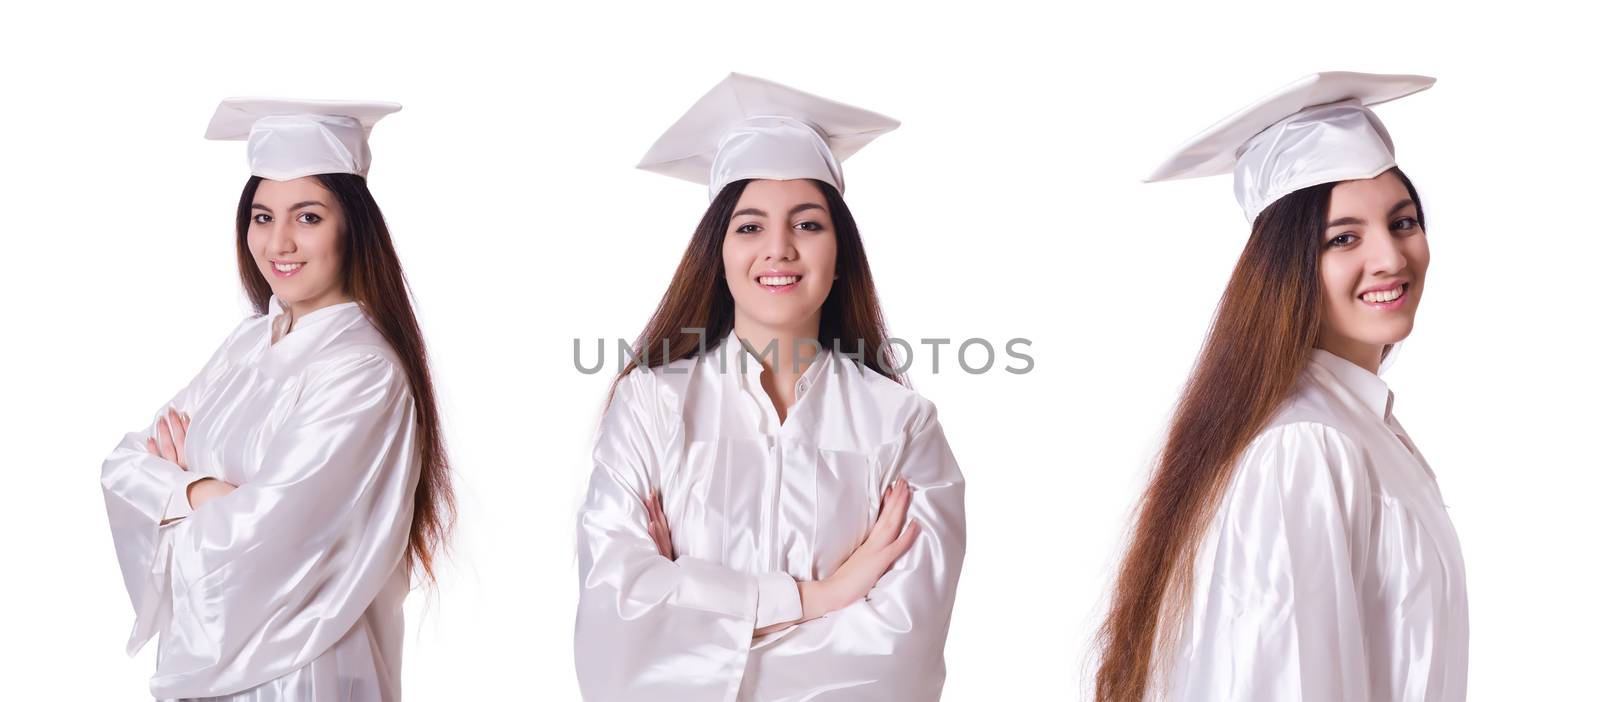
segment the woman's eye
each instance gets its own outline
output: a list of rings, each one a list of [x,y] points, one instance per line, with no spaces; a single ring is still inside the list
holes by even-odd
[[[1352,234],[1347,233],[1336,236],[1328,242],[1328,246],[1341,247],[1352,245],[1356,240],[1356,236]]]
[[[299,218],[300,222],[304,224],[316,224],[323,220],[319,215],[307,212],[308,213],[302,213]]]
[[[821,224],[813,221],[806,221],[798,224],[797,228],[807,231],[821,231],[823,228]]]
[[[252,217],[253,222],[257,224],[265,224],[271,222],[271,216],[266,214],[257,214]]]
[[[736,229],[736,233],[742,233],[744,234],[755,233],[759,231],[759,225],[752,223],[749,223],[742,225]]]
[[[1393,230],[1398,230],[1403,231],[1418,228],[1419,224],[1415,218],[1411,217],[1402,217],[1390,225]]]

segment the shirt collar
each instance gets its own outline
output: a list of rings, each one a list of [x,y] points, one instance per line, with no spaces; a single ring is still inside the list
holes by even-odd
[[[352,312],[361,315],[359,304],[355,300],[325,306],[293,320],[293,330],[278,337],[277,342],[281,344],[284,340],[298,336],[303,337],[312,335],[307,332],[308,328],[320,325],[320,322],[350,316]],[[269,299],[267,310],[269,321],[269,340],[275,335],[279,325],[289,318],[281,316],[289,313],[289,309],[278,296],[272,295]]]
[[[732,349],[727,360],[731,369],[736,372],[741,371],[741,381],[746,389],[753,391],[761,390],[760,375],[764,369],[760,358],[750,351],[734,331],[730,330],[722,344],[723,349]],[[797,404],[816,384],[817,380],[824,371],[824,367],[828,365],[832,355],[828,349],[824,348],[795,382],[795,396]]]
[[[1385,382],[1378,376],[1352,362],[1324,349],[1316,348],[1312,350],[1311,360],[1331,374],[1338,383],[1354,395],[1379,418],[1386,418],[1391,408],[1393,395]]]

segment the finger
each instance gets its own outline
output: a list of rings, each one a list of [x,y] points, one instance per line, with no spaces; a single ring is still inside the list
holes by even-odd
[[[158,422],[158,444],[162,457],[167,460],[176,463],[176,454],[171,433],[168,427],[166,418],[162,417]]]
[[[862,546],[870,546],[875,548],[887,543],[893,539],[893,534],[889,532],[888,520],[885,518],[890,508],[894,495],[894,486],[892,483],[890,488],[885,492],[878,508],[878,513]]]
[[[887,550],[888,559],[890,566],[901,557],[910,548],[921,531],[920,521],[911,520],[905,529]]]
[[[905,524],[910,501],[910,488],[901,481],[897,485],[895,493],[887,503],[879,520],[884,521],[889,536],[888,540],[892,540],[900,535]]]
[[[672,559],[672,549],[670,535],[663,524],[656,522],[652,524],[651,534],[652,538],[659,553],[665,557]]]
[[[169,423],[173,438],[176,460],[179,466],[186,469],[185,450],[186,434],[182,420],[175,409],[169,411],[170,418]]]
[[[149,437],[146,442],[147,450],[150,454],[160,456],[160,452],[153,437]]]
[[[186,435],[188,432],[191,420],[189,415],[186,413],[181,413],[180,415],[182,427]]]
[[[902,527],[904,518],[903,495],[904,491],[899,481],[895,481],[891,486],[880,506],[878,515],[864,545],[874,549],[880,549],[889,545],[898,535]]]

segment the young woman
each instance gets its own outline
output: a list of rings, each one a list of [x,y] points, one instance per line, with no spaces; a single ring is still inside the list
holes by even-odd
[[[944,679],[943,650],[964,551],[963,479],[930,403],[905,387],[884,344],[886,334],[858,230],[842,198],[838,161],[897,122],[758,79],[733,74],[695,105],[654,147],[641,166],[709,184],[713,198],[662,301],[634,347],[640,358],[619,373],[598,436],[588,497],[579,517],[580,603],[576,626],[576,666],[583,695],[593,700],[937,699]]]
[[[1434,81],[1425,77],[1324,73],[1297,82],[1204,132],[1152,176],[1152,180],[1234,171],[1236,192],[1252,224],[1252,233],[1218,308],[1216,320],[1175,412],[1164,449],[1142,503],[1103,628],[1096,691],[1097,700],[1461,700],[1466,695],[1467,609],[1462,555],[1432,472],[1393,414],[1393,396],[1378,374],[1384,360],[1411,331],[1430,262],[1421,201],[1411,183],[1396,166],[1390,136],[1368,107],[1424,89]]]
[[[159,699],[270,700],[399,700],[403,601],[418,570],[428,578],[450,521],[452,492],[424,346],[384,219],[366,184],[368,131],[377,119],[400,108],[394,104],[229,99],[221,104],[207,137],[248,140],[251,170],[237,209],[237,256],[241,281],[257,314],[241,323],[191,383],[162,408],[150,428],[128,434],[103,465],[102,483],[118,557],[136,615],[130,654],[159,633],[158,667],[149,688]]]

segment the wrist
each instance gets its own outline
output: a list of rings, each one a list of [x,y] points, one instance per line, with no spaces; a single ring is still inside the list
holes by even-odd
[[[825,581],[802,581],[797,583],[800,596],[802,613],[800,621],[808,621],[824,615],[831,611],[830,602],[830,591]]]
[[[804,581],[798,583],[800,594],[802,613],[802,621],[808,621],[828,614],[842,608],[848,603],[841,601],[838,584],[828,579],[818,581]]]

